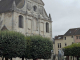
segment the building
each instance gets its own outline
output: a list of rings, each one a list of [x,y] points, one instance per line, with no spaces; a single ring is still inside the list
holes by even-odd
[[[55,36],[54,41],[55,39],[55,43],[54,46],[55,44],[54,48],[54,52],[57,57],[58,57],[59,50],[60,50],[64,47],[70,45],[74,43],[80,43],[80,28],[71,28],[73,29],[69,29],[64,35],[61,35]]]
[[[0,3],[0,30],[4,30],[15,31],[23,33],[25,35],[40,35],[44,37],[47,37],[52,38],[52,22],[50,13],[49,16],[47,14],[44,8],[44,4],[42,0],[1,0]]]
[[[58,35],[60,36],[55,36],[55,52],[54,52],[57,56],[60,48],[61,49],[63,47],[62,43],[63,45],[63,35]]]
[[[45,10],[43,1],[41,0],[0,0],[0,30],[4,30],[15,31],[20,32],[25,35],[29,36],[30,35],[40,35],[44,37],[48,37],[48,38],[52,39],[52,21],[50,13],[48,16]],[[15,60],[20,60],[20,58],[16,58],[18,59],[12,59]]]

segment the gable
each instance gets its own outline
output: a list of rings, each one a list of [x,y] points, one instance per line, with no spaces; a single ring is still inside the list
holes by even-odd
[[[5,25],[4,25],[1,30],[1,31],[6,30],[8,30]]]

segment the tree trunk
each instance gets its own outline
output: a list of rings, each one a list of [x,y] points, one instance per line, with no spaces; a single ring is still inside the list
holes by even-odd
[[[77,60],[79,60],[79,57],[77,57]]]
[[[9,59],[12,60],[12,57]]]
[[[7,56],[6,58],[5,56],[5,60],[8,60]]]
[[[24,57],[22,57],[22,60],[24,60]]]
[[[74,56],[73,55],[73,60],[74,60]]]
[[[69,60],[69,56],[68,55],[68,60]]]
[[[36,60],[38,59],[34,59],[32,60]]]
[[[4,57],[2,55],[2,60],[4,60]]]

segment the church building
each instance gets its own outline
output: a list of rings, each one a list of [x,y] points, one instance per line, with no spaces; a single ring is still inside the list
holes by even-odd
[[[29,35],[27,36],[32,35],[42,35],[40,36],[52,38],[52,24],[51,15],[49,14],[48,16],[45,10],[43,1],[41,0],[0,0],[0,30],[4,30],[15,31],[23,33],[25,35]]]

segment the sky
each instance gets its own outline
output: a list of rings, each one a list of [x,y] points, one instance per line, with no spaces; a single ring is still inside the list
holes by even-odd
[[[55,37],[53,36],[64,35],[69,29],[74,28],[80,28],[80,0],[43,0],[43,1],[45,5],[44,7],[48,15],[50,12],[52,19],[53,22],[52,23],[52,36]]]

